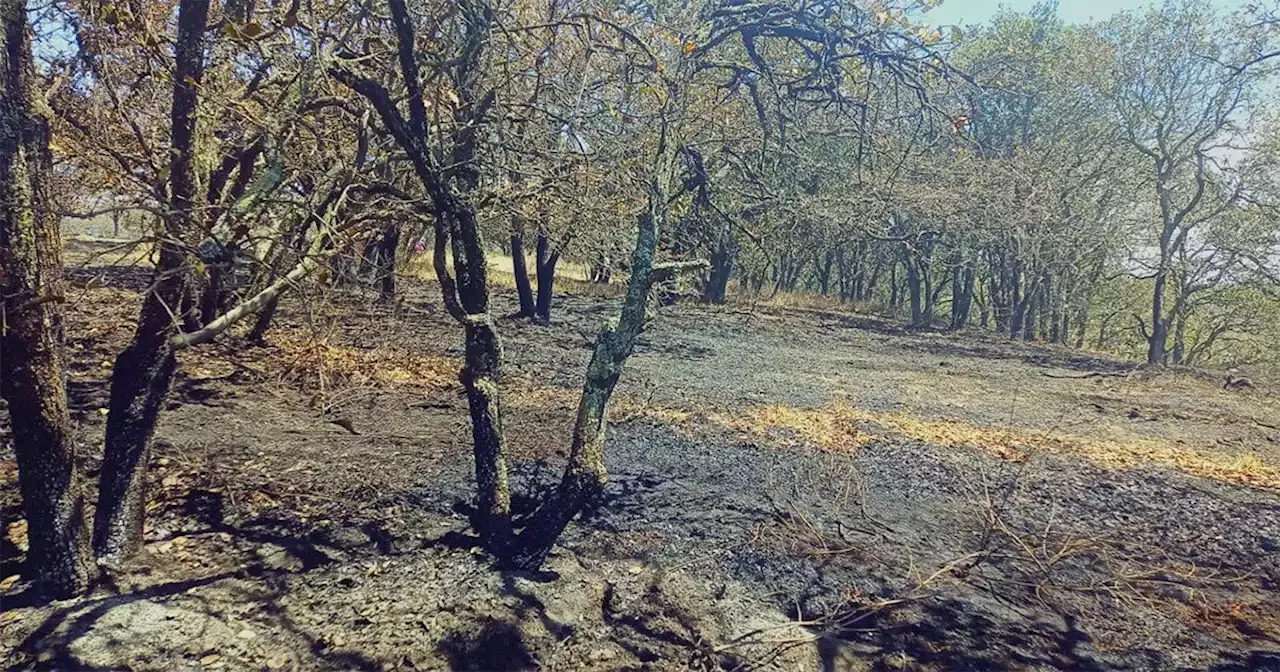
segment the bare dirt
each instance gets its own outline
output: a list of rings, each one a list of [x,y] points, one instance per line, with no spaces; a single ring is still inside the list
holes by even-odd
[[[873,316],[796,310],[678,306],[662,310],[630,363],[612,409],[607,497],[570,529],[542,574],[496,573],[470,537],[466,505],[472,493],[466,407],[456,381],[461,333],[438,309],[435,285],[406,281],[404,302],[382,307],[355,289],[290,299],[267,348],[250,348],[236,336],[183,354],[179,378],[154,442],[148,544],[136,563],[82,600],[33,604],[21,576],[1,582],[0,659],[15,669],[415,669],[1280,670],[1280,400],[1272,388],[1228,392],[1211,372],[1145,373],[1108,357],[972,334],[913,332]],[[506,426],[521,511],[557,477],[592,333],[617,307],[609,300],[563,296],[549,327],[504,320]],[[111,360],[128,337],[144,270],[97,266],[78,269],[67,332],[74,362],[69,382],[88,472],[97,474]],[[21,573],[21,517],[10,447],[0,433],[0,505],[6,530],[1,578]]]

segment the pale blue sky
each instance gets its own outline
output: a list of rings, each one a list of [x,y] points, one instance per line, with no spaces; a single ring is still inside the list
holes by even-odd
[[[1001,5],[1020,11],[1026,11],[1036,4],[1036,0],[944,0],[941,6],[930,11],[925,18],[930,24],[939,25],[982,23],[991,17]],[[1149,5],[1151,0],[1060,0],[1058,13],[1066,22],[1081,23],[1096,19],[1103,19],[1118,11],[1140,8]],[[1224,9],[1235,9],[1244,4],[1244,0],[1210,0],[1215,5]]]

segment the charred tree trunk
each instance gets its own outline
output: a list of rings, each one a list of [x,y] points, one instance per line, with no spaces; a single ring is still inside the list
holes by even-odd
[[[276,279],[282,267],[286,257],[300,250],[295,249],[302,240],[305,234],[305,229],[296,230],[292,227],[286,231],[277,252],[269,262],[269,270],[264,284],[268,285]],[[261,345],[266,343],[266,336],[278,307],[278,297],[273,296],[267,301],[258,314],[255,323],[248,336],[249,342]]]
[[[1038,315],[1040,306],[1039,297],[1041,292],[1037,284],[1033,283],[1023,301],[1025,305],[1023,313],[1023,327],[1019,335],[1024,340],[1029,341],[1033,341],[1037,340],[1037,330]]]
[[[397,255],[400,242],[401,227],[399,223],[394,223],[385,229],[379,248],[380,299],[391,304],[395,301],[396,289]]]
[[[475,163],[481,129],[494,95],[478,96],[476,92],[480,79],[479,66],[490,33],[491,9],[485,0],[463,0],[455,6],[465,15],[465,46],[449,69],[453,85],[462,102],[454,112],[459,131],[452,137],[453,151],[447,159],[452,169],[452,185],[443,167],[427,146],[427,120],[423,84],[415,51],[413,20],[404,0],[388,0],[397,40],[397,56],[407,93],[408,120],[401,113],[393,96],[376,80],[355,74],[339,61],[329,69],[334,78],[357,92],[374,105],[384,125],[406,153],[431,202],[436,230],[433,260],[446,309],[464,327],[466,348],[460,378],[466,392],[471,416],[477,490],[476,525],[486,548],[497,557],[506,557],[511,541],[510,498],[500,404],[501,344],[489,312],[486,255],[473,204],[467,198],[478,184],[479,176]],[[456,282],[446,265],[446,251],[451,245]]]
[[[1172,351],[1170,356],[1173,364],[1178,365],[1185,363],[1186,343],[1186,330],[1187,316],[1185,310],[1180,310],[1176,316],[1174,322],[1174,328],[1173,332],[1174,340]]]
[[[907,285],[911,314],[911,325],[917,327],[924,326],[925,316],[925,290],[922,277],[918,267],[909,256],[909,250],[903,260],[907,273]]]
[[[703,296],[703,302],[717,305],[724,304],[727,298],[727,289],[733,267],[736,250],[734,246],[722,235],[710,257],[711,266],[709,277],[704,287]]]
[[[536,302],[535,315],[536,319],[549,324],[555,274],[555,268],[559,259],[559,251],[551,251],[549,237],[541,233],[537,236],[536,249],[537,300]]]
[[[357,281],[372,283],[376,278],[376,274],[379,263],[378,258],[380,251],[380,246],[378,241],[371,237],[366,240],[360,255],[360,259],[355,274]]]
[[[224,275],[221,260],[212,260],[206,263],[206,281],[201,296],[199,324],[205,326],[214,319],[222,311],[224,304]]]
[[[639,218],[637,240],[632,259],[631,273],[621,315],[616,327],[606,327],[599,336],[588,368],[572,436],[569,461],[559,487],[532,515],[504,564],[514,568],[529,570],[540,567],[569,522],[601,492],[607,481],[604,459],[606,416],[607,405],[644,325],[650,286],[686,268],[704,268],[705,264],[670,264],[658,269],[654,263],[658,232],[665,217],[666,197],[660,182],[655,179],[650,186],[649,207]]]
[[[950,326],[952,330],[960,330],[968,326],[973,298],[975,278],[973,269],[967,266],[962,268],[958,267],[954,268],[952,274],[952,317]]]
[[[533,317],[536,313],[536,308],[527,268],[524,245],[524,235],[525,225],[522,219],[517,218],[513,222],[511,237],[511,254],[513,262],[513,273],[519,299],[519,311],[516,316],[523,318]]]
[[[820,259],[816,255],[814,260],[815,268],[815,273],[818,279],[819,291],[822,296],[829,296],[831,287],[832,272],[835,259],[833,250],[827,250]]]
[[[112,564],[124,559],[141,545],[146,499],[145,482],[151,436],[170,386],[176,363],[169,338],[175,327],[169,311],[180,304],[187,285],[188,247],[193,231],[198,231],[195,220],[195,130],[198,101],[198,84],[203,72],[204,34],[210,0],[182,0],[179,6],[172,117],[170,180],[170,212],[151,291],[145,295],[133,341],[117,358],[113,372],[99,502],[94,525],[94,551],[102,559]]]
[[[24,0],[0,0],[0,51],[3,67],[0,71],[0,265],[0,315],[0,394],[7,402],[29,543],[25,573],[33,578],[37,593],[59,600],[86,592],[97,575],[91,558],[81,475],[78,468],[64,377],[62,320],[65,297],[58,216],[54,213],[49,183],[53,169],[50,124],[39,93],[32,87],[35,76]]]

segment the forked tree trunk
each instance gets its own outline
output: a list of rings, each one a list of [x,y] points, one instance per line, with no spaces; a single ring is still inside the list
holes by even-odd
[[[725,303],[727,296],[727,288],[732,271],[736,251],[735,246],[725,239],[727,236],[722,235],[711,255],[711,266],[710,275],[704,288],[703,302],[720,305]]]
[[[183,243],[190,244],[193,233],[199,230],[194,213],[196,185],[195,162],[195,131],[198,101],[198,84],[203,72],[204,34],[210,0],[182,0],[179,6],[171,133],[170,208],[152,287],[145,295],[133,341],[117,358],[113,370],[99,502],[94,525],[94,549],[98,557],[109,563],[121,562],[141,545],[146,501],[146,475],[150,441],[170,386],[176,363],[170,338],[175,326],[170,312],[181,302],[187,286],[189,258]]]
[[[559,259],[559,251],[551,251],[549,237],[541,233],[537,236],[536,250],[537,297],[535,313],[536,318],[543,322],[549,322],[555,275],[555,268]]]
[[[75,447],[64,381],[62,318],[65,299],[58,216],[53,212],[49,182],[53,167],[50,149],[50,125],[37,91],[32,88],[34,73],[24,0],[0,0],[0,147],[0,292],[3,323],[0,327],[0,394],[8,403],[13,445],[17,460],[23,509],[28,525],[29,547],[25,573],[33,579],[38,594],[62,599],[86,592],[97,575],[91,556],[81,477],[75,458]]]

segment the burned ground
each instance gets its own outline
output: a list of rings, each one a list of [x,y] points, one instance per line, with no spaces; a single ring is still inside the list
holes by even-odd
[[[662,311],[629,364],[612,409],[607,497],[568,532],[543,574],[494,572],[469,535],[470,459],[466,406],[456,382],[462,335],[434,305],[435,285],[406,283],[404,302],[384,307],[355,291],[289,300],[267,347],[250,349],[236,338],[183,353],[180,377],[154,442],[148,546],[135,565],[80,601],[29,605],[22,580],[5,580],[0,653],[15,668],[250,669],[973,669],[1280,669],[1280,401],[1264,382],[1257,390],[1229,391],[1206,373],[1147,373],[1106,357],[970,334],[911,331],[871,316],[794,310],[676,306]],[[559,296],[552,326],[504,320],[506,421],[519,506],[557,478],[592,333],[616,308],[609,300]],[[110,362],[126,338],[145,275],[115,268],[78,269],[67,331],[73,360],[70,388],[89,473],[97,474]],[[4,576],[20,573],[22,533],[12,461],[3,470]]]

